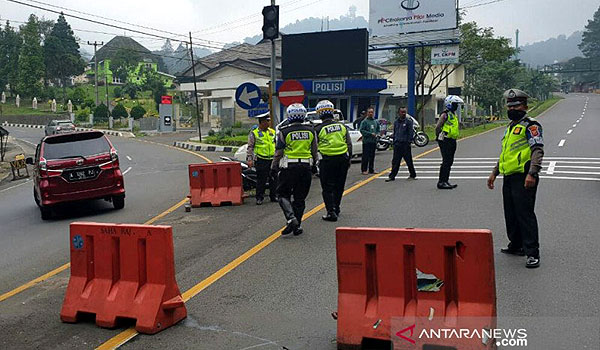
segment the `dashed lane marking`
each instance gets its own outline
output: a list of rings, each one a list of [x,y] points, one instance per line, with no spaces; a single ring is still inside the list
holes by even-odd
[[[566,141],[567,140],[563,139],[559,142],[558,147],[563,147]]]

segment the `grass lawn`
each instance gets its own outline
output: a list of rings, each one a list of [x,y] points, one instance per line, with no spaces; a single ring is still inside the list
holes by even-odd
[[[31,101],[22,99],[20,108],[15,105],[14,100],[9,101],[8,99],[6,104],[0,104],[0,115],[42,115],[63,114],[67,112],[60,111],[59,105],[57,107],[57,113],[51,112],[50,107],[47,103],[38,102],[38,109],[31,108]]]
[[[248,139],[248,135],[240,135],[238,136],[225,137],[209,136],[203,137],[203,143],[218,145],[231,146],[241,146],[247,143]]]

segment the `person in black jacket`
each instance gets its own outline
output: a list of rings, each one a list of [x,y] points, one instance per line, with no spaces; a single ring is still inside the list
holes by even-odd
[[[398,109],[398,116],[394,123],[392,169],[386,182],[394,181],[400,166],[401,160],[404,159],[408,167],[410,175],[407,179],[412,180],[416,179],[416,173],[413,162],[411,147],[411,143],[414,138],[414,124],[411,118],[407,118],[406,110],[403,106]]]

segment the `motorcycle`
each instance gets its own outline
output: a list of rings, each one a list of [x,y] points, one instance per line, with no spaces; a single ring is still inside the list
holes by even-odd
[[[427,134],[423,131],[419,131],[420,125],[416,119],[409,115],[407,115],[407,118],[411,118],[413,122],[414,137],[412,141],[416,146],[421,147],[426,146],[429,142],[429,138]],[[388,149],[393,145],[393,139],[391,134],[386,133],[386,134],[378,136],[377,140],[376,149],[380,151],[384,151]]]
[[[251,167],[244,161],[238,160],[230,157],[222,156],[219,158],[224,162],[238,162],[241,164],[242,172],[242,185],[244,191],[249,191],[256,188],[257,180],[257,175],[255,167]],[[268,189],[268,182],[266,186]]]

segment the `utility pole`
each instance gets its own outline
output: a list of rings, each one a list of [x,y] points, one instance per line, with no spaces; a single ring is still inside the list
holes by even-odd
[[[97,50],[97,46],[102,46],[103,42],[97,43],[99,42],[94,41],[93,43],[89,41],[87,41],[88,46],[89,45],[93,45],[94,47],[94,65],[95,73],[94,77],[95,85],[95,103],[97,107],[99,104],[98,80],[98,71]]]
[[[270,87],[270,97],[269,101],[271,114],[271,125],[272,129],[276,124],[277,125],[279,121],[275,122],[276,114],[273,107],[274,105],[273,101],[276,94],[276,48],[275,39],[271,39],[271,56],[270,79],[271,80]],[[274,6],[276,5],[275,0],[271,0],[271,5]]]
[[[192,68],[194,87],[194,93],[196,108],[196,117],[197,121],[198,131],[199,142],[201,142],[202,141],[201,130],[200,115],[199,110],[198,95],[196,77],[194,57],[191,31],[189,32],[190,46],[190,53]]]

